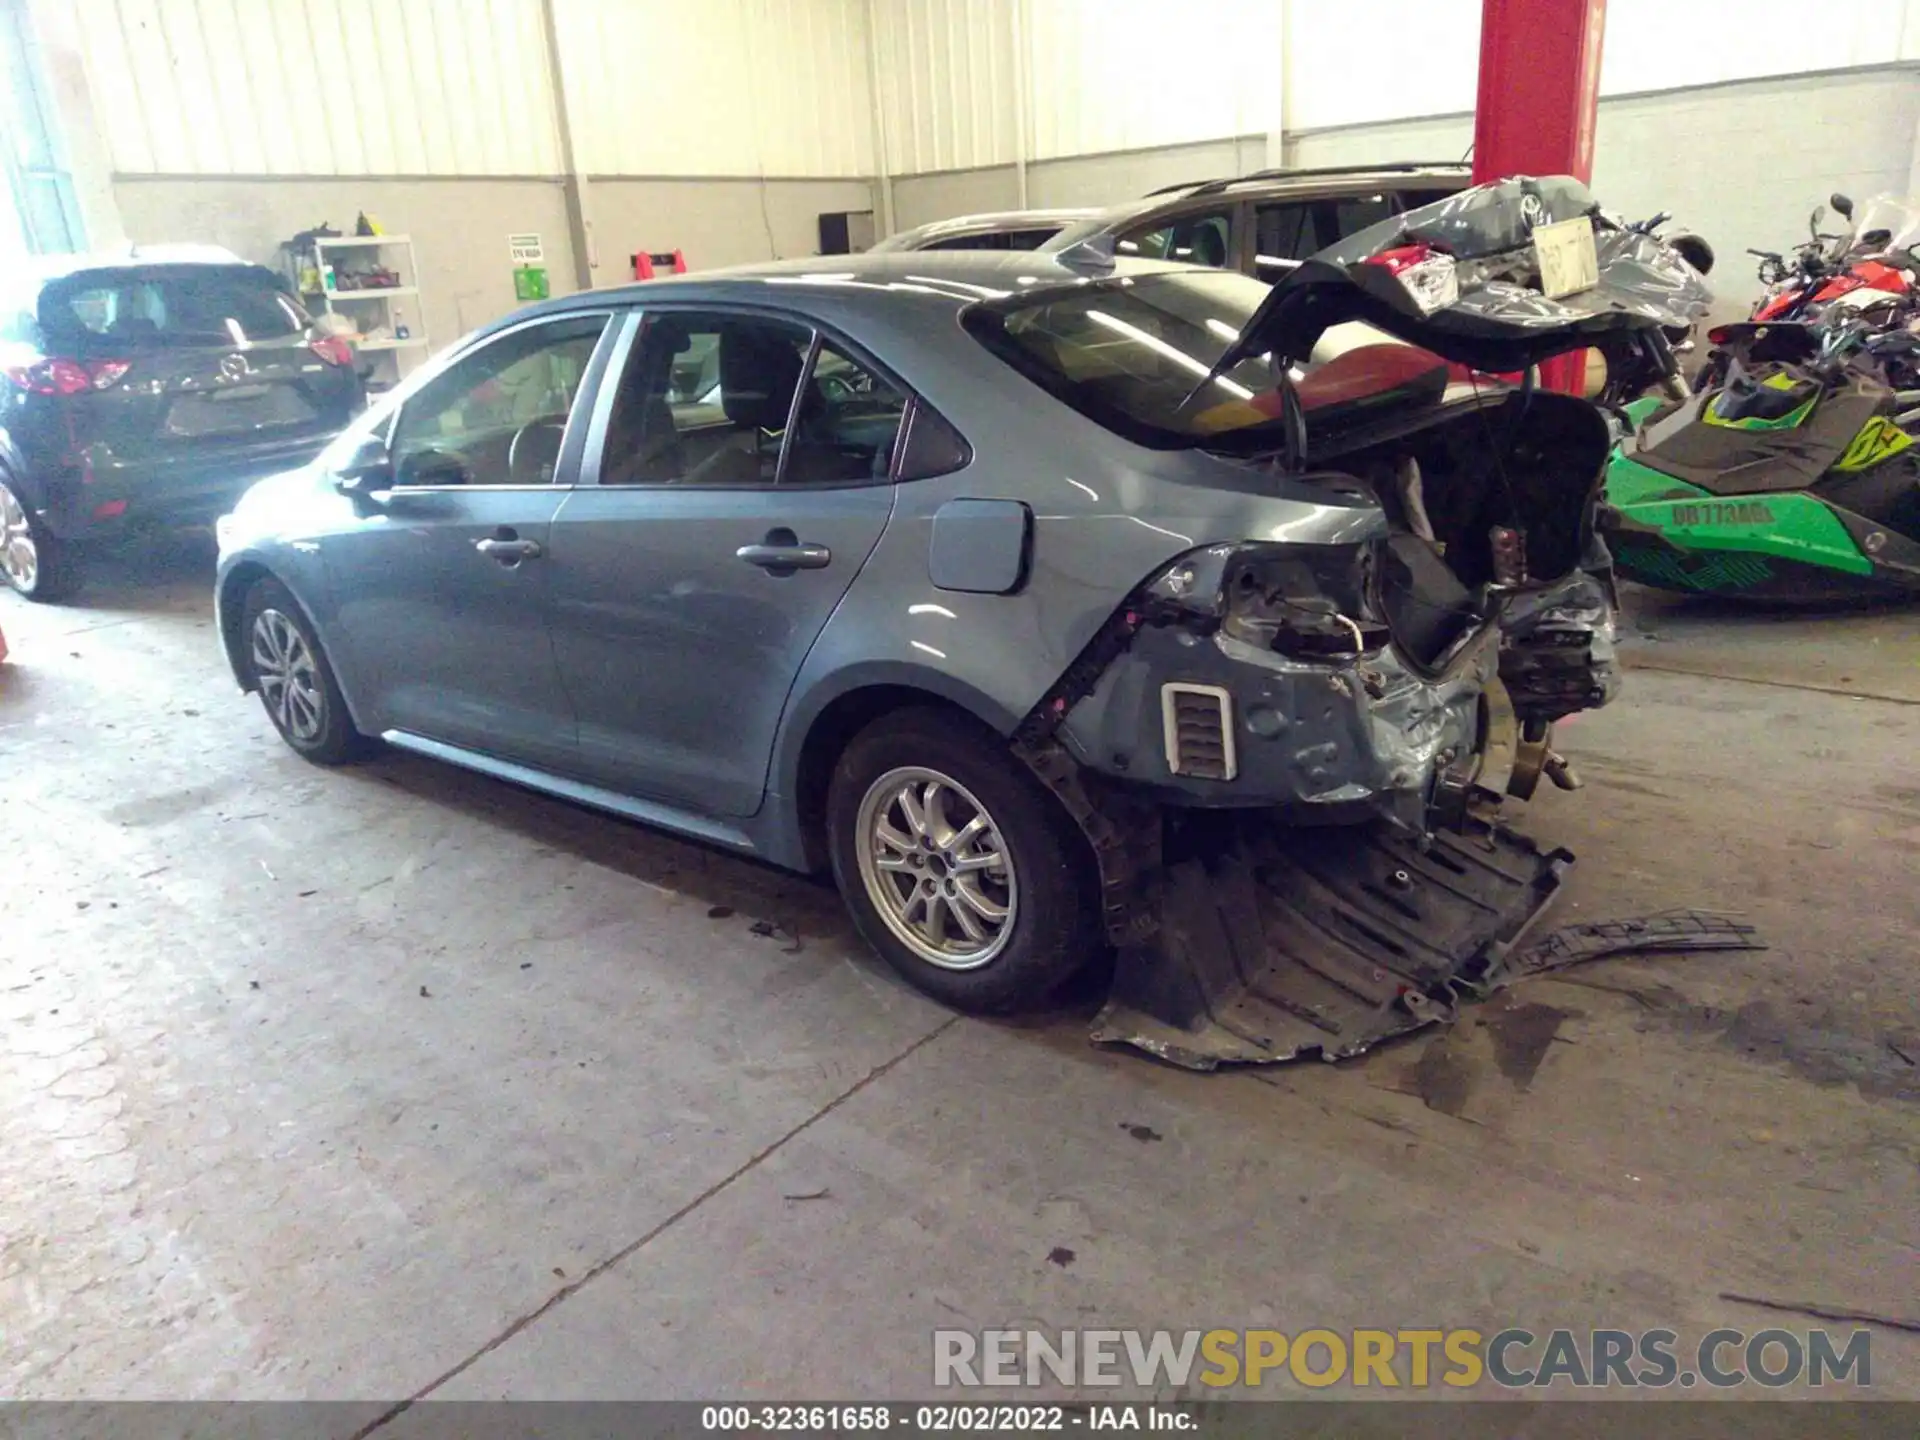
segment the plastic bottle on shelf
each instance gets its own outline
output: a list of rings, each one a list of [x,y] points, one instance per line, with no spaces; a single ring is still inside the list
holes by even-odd
[[[410,329],[406,323],[401,311],[395,309],[392,313],[393,327],[395,338],[399,340],[405,340],[410,338]]]

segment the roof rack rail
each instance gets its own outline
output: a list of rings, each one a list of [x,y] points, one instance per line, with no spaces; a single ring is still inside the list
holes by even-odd
[[[1179,192],[1198,194],[1216,193],[1238,184],[1262,180],[1306,177],[1418,172],[1426,170],[1466,170],[1471,168],[1466,162],[1455,160],[1383,162],[1322,167],[1265,169],[1237,176],[1173,184],[1148,192],[1148,197]]]
[[[1147,198],[1205,187],[1216,184],[1231,183],[1231,180],[1211,180],[1183,181],[1156,188],[1146,193],[1143,198]]]

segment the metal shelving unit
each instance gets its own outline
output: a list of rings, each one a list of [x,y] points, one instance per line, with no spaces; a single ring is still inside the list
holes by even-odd
[[[291,256],[295,281],[310,312],[342,315],[360,332],[350,343],[370,360],[369,388],[377,390],[393,386],[424,358],[429,342],[418,305],[397,306],[396,302],[419,299],[418,271],[412,240],[406,235],[315,237],[308,250]],[[326,283],[342,265],[352,266],[354,259],[369,256],[376,264],[397,273],[400,282],[392,286],[344,288]],[[403,323],[409,331],[404,337],[396,333]]]

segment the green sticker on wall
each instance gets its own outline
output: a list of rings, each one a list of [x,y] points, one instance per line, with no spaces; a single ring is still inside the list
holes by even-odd
[[[548,272],[543,266],[519,266],[514,269],[514,286],[516,298],[521,301],[545,300],[550,294]]]

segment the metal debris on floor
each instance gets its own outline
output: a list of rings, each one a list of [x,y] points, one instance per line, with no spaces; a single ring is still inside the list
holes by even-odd
[[[1178,1066],[1206,1070],[1233,1063],[1268,1063],[1312,1056],[1334,1061],[1359,1054],[1384,1039],[1455,1019],[1460,1004],[1535,975],[1610,955],[1630,952],[1765,948],[1753,927],[1703,912],[1679,911],[1637,919],[1567,926],[1528,946],[1519,942],[1559,887],[1574,858],[1499,826],[1468,835],[1442,834],[1424,844],[1384,828],[1342,833],[1281,828],[1242,819],[1168,864],[1155,935],[1120,950],[1110,997],[1093,1024],[1093,1040],[1128,1044]]]

